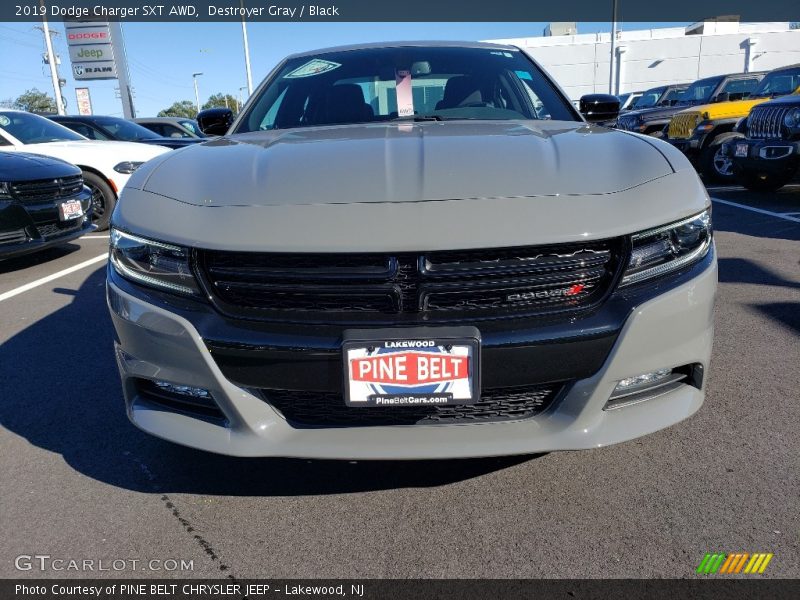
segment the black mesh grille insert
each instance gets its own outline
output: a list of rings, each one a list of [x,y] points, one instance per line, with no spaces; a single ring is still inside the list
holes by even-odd
[[[394,323],[403,320],[447,321],[462,318],[494,318],[505,315],[538,314],[561,310],[576,310],[594,305],[607,295],[621,261],[623,241],[617,240],[534,247],[435,252],[391,255],[375,254],[284,254],[198,250],[195,255],[198,273],[222,312],[245,318],[334,322],[390,319]]]
[[[37,225],[37,230],[40,236],[47,240],[71,233],[80,228],[83,222],[83,217],[62,222],[56,221]]]
[[[11,183],[11,193],[19,202],[32,204],[49,201],[73,196],[80,192],[83,186],[83,179],[81,175],[74,176],[34,181]]]
[[[401,406],[388,408],[376,407],[347,407],[341,393],[334,393],[286,390],[259,390],[262,398],[281,413],[294,428],[316,428],[413,425],[496,422],[530,418],[544,411],[552,402],[563,387],[559,384],[538,386],[483,390],[480,402],[472,405],[432,406]]]

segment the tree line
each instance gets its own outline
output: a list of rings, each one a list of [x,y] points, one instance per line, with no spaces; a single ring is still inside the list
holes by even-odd
[[[33,87],[14,99],[8,99],[0,102],[1,105],[16,109],[39,113],[57,113],[57,107],[54,97]],[[195,118],[198,112],[195,102],[190,100],[175,101],[171,106],[158,112],[157,117],[174,117]],[[239,108],[239,102],[237,98],[230,94],[217,93],[210,96],[206,102],[202,105],[202,109],[222,107],[230,108],[234,113],[238,113]]]

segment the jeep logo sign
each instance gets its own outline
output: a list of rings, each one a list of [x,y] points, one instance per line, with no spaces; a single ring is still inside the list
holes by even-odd
[[[113,55],[112,47],[109,42],[105,44],[79,45],[70,45],[69,50],[70,58],[73,63],[82,63],[104,61],[113,61]]]

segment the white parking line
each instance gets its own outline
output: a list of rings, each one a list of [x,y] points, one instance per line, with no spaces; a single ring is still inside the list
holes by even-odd
[[[800,218],[795,217],[780,213],[778,213],[750,206],[716,198],[712,198],[713,201],[745,210],[762,214],[789,221],[800,223]]]
[[[81,239],[109,239],[110,235],[87,235],[80,238]]]
[[[0,302],[8,299],[42,285],[59,278],[77,271],[93,264],[107,259],[108,253],[103,254],[63,270],[39,279],[4,293],[0,295]]]

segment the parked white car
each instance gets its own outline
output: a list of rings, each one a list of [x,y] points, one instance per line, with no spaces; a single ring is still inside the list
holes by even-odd
[[[100,229],[106,229],[117,198],[131,174],[144,162],[169,150],[165,147],[126,142],[90,140],[63,126],[35,114],[16,110],[0,110],[0,149],[4,151],[23,151],[58,158],[77,165],[82,171],[85,184],[91,189],[94,220]]]

